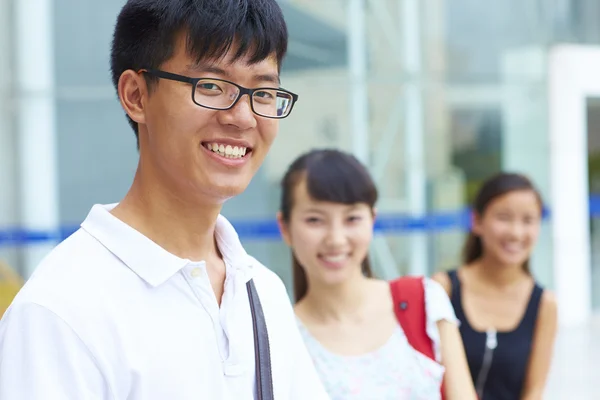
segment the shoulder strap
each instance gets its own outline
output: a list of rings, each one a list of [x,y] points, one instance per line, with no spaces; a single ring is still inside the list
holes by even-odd
[[[446,271],[451,283],[451,288],[450,299],[453,307],[457,316],[460,321],[464,321],[464,314],[462,309],[461,292],[462,291],[460,279],[458,276],[458,269]]]
[[[539,285],[536,282],[531,293],[524,316],[518,329],[522,327],[522,328],[527,330],[529,335],[532,337],[534,333],[538,315],[541,299],[544,289]]]
[[[390,282],[391,290],[394,303],[394,310],[397,318],[404,331],[408,341],[414,349],[420,352],[430,358],[435,359],[433,348],[433,344],[426,331],[426,322],[425,295],[422,277],[403,277]]]
[[[247,290],[250,303],[253,325],[255,353],[255,366],[256,384],[257,400],[274,400],[269,340],[267,327],[259,297],[252,279],[247,283]]]
[[[451,282],[451,292],[454,293],[460,286],[460,282],[458,276],[457,270],[453,269],[446,272],[448,277]]]

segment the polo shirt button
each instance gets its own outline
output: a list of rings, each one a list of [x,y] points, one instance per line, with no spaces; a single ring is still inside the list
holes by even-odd
[[[202,272],[203,271],[199,268],[195,268],[191,271],[190,275],[195,278],[201,276]]]

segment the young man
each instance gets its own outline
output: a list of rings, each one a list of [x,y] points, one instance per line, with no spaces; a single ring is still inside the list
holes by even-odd
[[[287,28],[276,0],[128,0],[117,19],[112,48],[111,67],[118,96],[138,139],[139,165],[131,188],[119,205],[95,205],[79,230],[50,253],[20,292],[0,323],[0,399],[15,400],[129,400],[256,399],[253,321],[245,283],[254,280],[268,327],[275,399],[327,399],[300,337],[284,285],[273,273],[246,254],[232,226],[219,214],[223,203],[245,189],[263,161],[278,131],[278,119],[287,117],[297,96],[279,88],[279,69],[287,47]]]

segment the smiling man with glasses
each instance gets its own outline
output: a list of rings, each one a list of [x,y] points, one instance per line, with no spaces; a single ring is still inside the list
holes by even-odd
[[[15,299],[0,323],[0,399],[21,400],[167,400],[218,399],[235,400],[321,400],[327,397],[299,335],[287,293],[281,279],[245,252],[232,225],[220,213],[224,201],[243,192],[263,161],[277,134],[279,120],[288,116],[299,96],[279,87],[279,70],[287,48],[288,32],[277,0],[128,0],[118,16],[112,45],[111,70],[119,100],[135,133],[139,150],[139,164],[130,190],[119,204],[94,205],[80,229],[47,256]]]

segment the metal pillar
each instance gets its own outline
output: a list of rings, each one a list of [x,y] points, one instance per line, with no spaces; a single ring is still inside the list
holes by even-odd
[[[370,147],[369,136],[367,73],[367,56],[365,8],[365,0],[349,0],[348,7],[348,36],[349,42],[348,51],[348,55],[350,82],[350,112],[352,135],[352,146],[353,154],[365,165],[369,165],[369,151]]]
[[[369,106],[367,82],[368,57],[367,46],[366,15],[366,0],[349,0],[348,7],[348,18],[347,22],[348,30],[349,51],[348,56],[351,94],[350,95],[350,112],[352,135],[352,146],[353,154],[364,164],[369,166],[371,162],[369,155],[371,146],[369,135]],[[372,249],[379,262],[381,277],[386,278],[396,277],[397,273],[396,263],[385,237],[376,236],[373,241]],[[388,33],[392,27],[388,22]]]
[[[421,38],[419,0],[403,0],[401,12],[404,44],[403,49],[403,56],[405,68],[405,73],[408,78],[405,90],[405,100],[404,153],[408,204],[409,214],[418,217],[425,215],[427,210],[426,181],[424,150],[424,141],[425,137],[422,85]],[[410,234],[410,249],[409,274],[428,274],[428,266],[427,235],[422,232]]]
[[[421,63],[420,20],[419,0],[404,0],[400,9],[400,18],[403,31],[399,31],[395,28],[385,1],[369,0],[369,6],[386,36],[390,49],[390,56],[397,60],[403,60],[405,73],[408,79],[404,96],[399,98],[392,109],[380,144],[377,159],[372,160],[373,174],[376,181],[381,182],[387,165],[393,152],[392,144],[402,122],[400,118],[404,116],[404,158],[405,162],[407,203],[408,212],[413,216],[420,217],[426,213],[426,181],[423,143],[424,137],[423,104],[421,82],[422,67]],[[353,132],[353,149],[358,158],[369,165],[368,154],[370,147],[368,130],[367,63],[365,15],[365,0],[349,0],[348,9],[349,63],[351,82],[351,109],[350,113]],[[427,236],[423,233],[412,233],[409,238],[409,274],[428,274]],[[377,238],[374,244],[375,253],[388,274],[394,274],[396,263],[384,238]],[[404,40],[403,46],[398,46],[399,38]]]
[[[58,200],[58,190],[54,87],[53,7],[53,0],[19,0],[14,3],[15,9],[15,28],[17,124],[19,142],[18,148],[20,175],[20,195],[21,227],[28,230],[57,231],[59,223]],[[55,242],[27,243],[23,248],[23,268],[25,279],[29,276],[40,261],[55,244]]]

